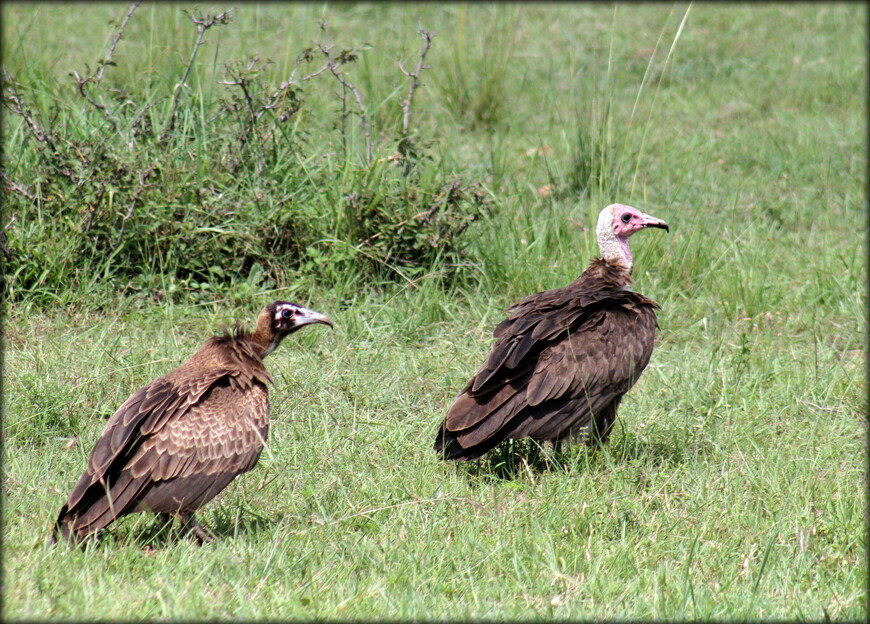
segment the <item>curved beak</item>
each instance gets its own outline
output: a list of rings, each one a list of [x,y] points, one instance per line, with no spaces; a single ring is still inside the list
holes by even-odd
[[[647,214],[643,213],[643,220],[641,224],[642,227],[647,228],[653,227],[663,229],[669,233],[669,227],[667,223],[662,220]]]
[[[299,327],[310,324],[321,323],[333,328],[333,323],[328,316],[307,308],[300,307],[294,316],[294,323],[296,327]]]

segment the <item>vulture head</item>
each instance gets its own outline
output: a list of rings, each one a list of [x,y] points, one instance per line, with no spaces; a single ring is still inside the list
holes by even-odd
[[[266,356],[274,350],[284,338],[304,326],[309,324],[320,323],[333,327],[332,321],[327,316],[294,303],[282,301],[276,301],[266,306],[260,314],[251,338],[263,347],[262,357]]]
[[[668,225],[665,221],[644,213],[636,208],[620,204],[611,204],[603,209],[600,213],[597,225],[597,238],[602,258],[609,263],[621,266],[630,272],[632,268],[632,257],[629,249],[628,238],[637,231],[652,227],[659,228],[669,231]]]

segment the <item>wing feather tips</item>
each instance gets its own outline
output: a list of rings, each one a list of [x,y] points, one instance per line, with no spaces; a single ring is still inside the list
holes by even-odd
[[[70,540],[70,531],[66,519],[68,508],[67,504],[64,504],[61,508],[54,525],[50,539],[50,543],[54,544],[61,540]]]
[[[122,471],[115,483],[106,484],[99,482],[91,484],[87,505],[82,509],[77,509],[78,505],[73,506],[68,503],[62,506],[53,530],[51,543],[56,543],[60,538],[78,543],[83,542],[87,537],[96,533],[119,517],[130,512],[135,499],[147,485],[148,480],[134,477],[129,471]]]
[[[502,440],[490,441],[486,441],[480,445],[473,447],[463,447],[457,438],[455,433],[448,430],[442,424],[439,428],[433,448],[442,460],[465,461],[477,459],[497,445]]]
[[[494,378],[496,374],[503,370],[506,360],[512,357],[513,353],[517,347],[518,341],[509,339],[499,340],[493,347],[484,364],[471,380],[470,387],[472,393],[480,393],[485,386]]]
[[[438,430],[433,448],[436,453],[440,455],[442,459],[449,460],[464,460],[471,459],[466,453],[465,449],[461,446],[453,433],[447,430],[443,423]]]
[[[451,407],[436,436],[435,449],[445,459],[474,459],[479,457],[509,436],[510,432],[507,426],[526,405],[523,390],[526,382],[509,383],[487,398],[474,397],[464,393],[460,395]]]

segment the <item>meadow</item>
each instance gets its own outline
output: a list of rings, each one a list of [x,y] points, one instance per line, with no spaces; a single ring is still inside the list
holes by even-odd
[[[121,27],[130,4],[3,3],[3,606],[5,620],[189,619],[410,620],[665,619],[864,621],[867,610],[866,163],[866,7],[859,4],[253,4],[226,5],[142,4]],[[431,450],[436,428],[456,393],[482,362],[504,309],[528,293],[566,285],[595,257],[594,219],[603,206],[618,200],[669,221],[671,232],[643,232],[632,239],[636,288],[662,305],[651,365],[623,402],[611,442],[597,453],[578,446],[557,457],[528,443],[509,444],[478,462],[444,465]],[[131,392],[178,365],[223,324],[253,321],[261,306],[275,299],[295,300],[332,316],[335,330],[317,326],[291,336],[266,362],[275,377],[269,447],[254,470],[237,480],[197,515],[220,538],[202,547],[157,533],[155,518],[140,514],[116,522],[87,550],[47,544],[51,526],[107,419]],[[434,34],[411,103],[403,108],[426,42],[419,30]],[[208,27],[197,46],[198,26],[232,7],[231,19]]]

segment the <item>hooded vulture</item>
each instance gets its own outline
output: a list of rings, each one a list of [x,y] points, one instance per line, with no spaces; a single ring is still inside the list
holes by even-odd
[[[58,515],[51,541],[62,538],[79,543],[125,514],[145,511],[161,514],[164,520],[177,516],[199,541],[209,541],[210,535],[197,524],[192,514],[226,487],[235,477],[253,468],[263,450],[269,427],[269,403],[267,385],[273,381],[262,360],[286,337],[303,326],[318,322],[333,326],[328,317],[292,303],[279,301],[267,305],[259,315],[253,333],[237,329],[212,338],[177,369],[153,381],[130,396],[111,417],[91,453],[87,467]]]
[[[538,441],[560,441],[583,431],[592,445],[605,442],[613,425],[620,400],[638,379],[651,357],[657,325],[654,301],[631,290],[632,258],[627,240],[634,232],[652,227],[668,230],[667,223],[629,206],[614,203],[600,211],[597,226],[597,239],[601,253],[575,281],[565,287],[530,295],[508,309],[508,317],[494,329],[495,344],[483,365],[461,391],[438,429],[434,449],[443,459],[466,460],[478,458],[506,439],[531,438]]]

